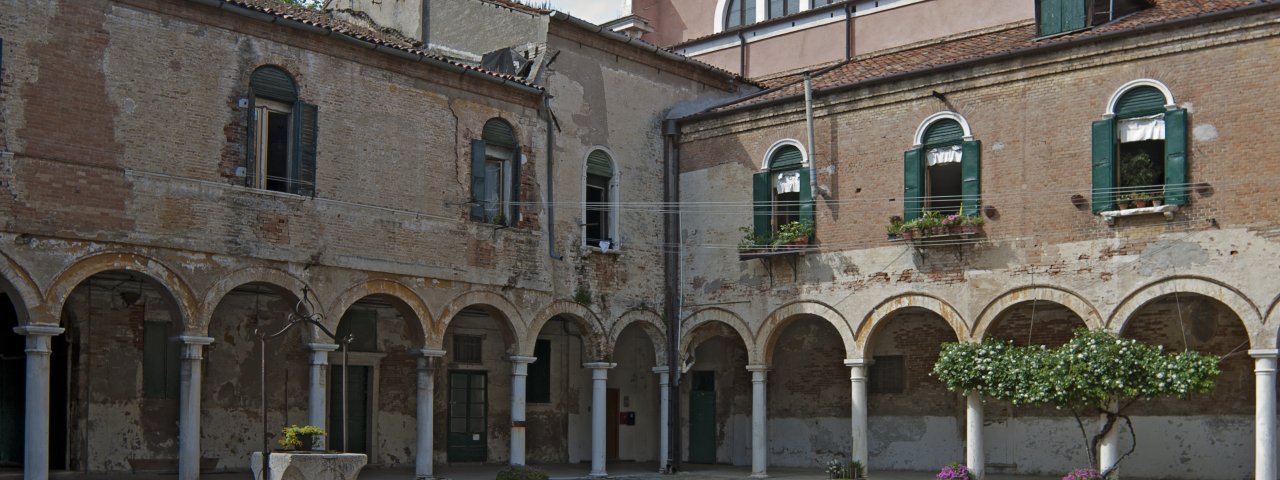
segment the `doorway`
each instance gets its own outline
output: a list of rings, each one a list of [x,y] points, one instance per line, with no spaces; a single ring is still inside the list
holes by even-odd
[[[716,414],[715,371],[694,371],[692,378],[692,387],[690,391],[689,406],[689,435],[688,462],[709,464],[715,463],[716,437]]]
[[[449,403],[447,444],[448,462],[484,462],[487,457],[487,373],[482,371],[451,371],[449,379]]]
[[[329,391],[329,419],[330,431],[328,436],[330,449],[344,452],[369,454],[370,408],[370,366],[346,366],[351,381],[347,386],[347,422],[350,427],[349,432],[343,422],[343,407],[342,403],[343,379],[342,367],[336,365],[331,367]],[[344,432],[347,440],[344,444]]]

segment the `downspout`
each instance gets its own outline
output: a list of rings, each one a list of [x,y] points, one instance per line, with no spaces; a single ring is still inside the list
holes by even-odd
[[[679,126],[676,120],[666,120],[663,124],[664,156],[664,200],[668,207],[664,217],[663,241],[664,287],[664,312],[667,334],[667,362],[669,379],[668,412],[668,444],[667,473],[679,472],[681,452],[680,436],[680,404],[679,400],[681,359],[679,350],[680,314],[679,256],[681,252],[679,210],[679,153],[678,146]]]
[[[810,201],[816,202],[818,189],[816,179],[816,162],[813,117],[812,82],[812,78],[810,73],[806,72],[804,80],[805,98],[806,120],[807,140],[809,163],[810,189]]]
[[[546,192],[547,224],[549,256],[556,260],[562,260],[562,256],[556,250],[555,223],[554,176],[555,122],[550,109],[550,97],[545,91],[542,95],[542,102],[540,114],[546,122],[546,159],[547,169]]]
[[[845,5],[845,31],[846,35],[845,48],[845,62],[848,62],[853,57],[853,27],[854,29],[852,16],[854,5],[852,2]]]
[[[746,52],[747,46],[745,36],[745,27],[738,30],[740,57],[740,63],[739,76],[746,79],[746,63],[747,59]]]

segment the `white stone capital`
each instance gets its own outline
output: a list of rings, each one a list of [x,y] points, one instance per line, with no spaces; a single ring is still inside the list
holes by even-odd
[[[445,356],[447,352],[445,350],[433,349],[421,349],[416,352],[425,357],[441,357]]]
[[[15,327],[13,331],[26,337],[26,343],[25,352],[29,355],[48,355],[52,353],[51,344],[50,340],[52,336],[59,335],[63,333],[66,329],[53,325],[32,324],[28,325]]]
[[[338,344],[330,343],[309,343],[305,345],[308,349],[314,352],[331,352],[336,351],[340,348]]]
[[[518,364],[527,364],[535,362],[537,359],[537,357],[531,356],[522,356],[514,355],[509,357],[509,361]]]
[[[193,345],[206,346],[211,344],[216,340],[212,337],[198,336],[187,336],[178,336],[173,338],[181,343],[188,345]]]
[[[172,339],[183,345],[182,346],[181,358],[184,360],[190,360],[197,361],[203,359],[203,347],[212,344],[215,339],[211,337],[193,336],[177,336]]]
[[[656,374],[662,374],[670,372],[670,366],[660,366],[654,367],[650,370]]]
[[[582,363],[583,368],[595,370],[606,370],[611,369],[616,367],[618,365],[615,363],[601,362],[591,362],[587,363]]]
[[[1250,349],[1248,352],[1250,356],[1256,359],[1261,358],[1277,358],[1280,354],[1280,349]]]
[[[871,359],[865,359],[860,358],[856,359],[844,359],[844,365],[848,367],[864,367],[869,366],[874,363]]]

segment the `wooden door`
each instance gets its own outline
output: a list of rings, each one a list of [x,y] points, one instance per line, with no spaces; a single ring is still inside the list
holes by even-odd
[[[449,463],[462,462],[485,462],[487,455],[487,372],[451,371],[449,382],[449,401],[447,441],[448,445],[448,459]]]
[[[371,393],[371,368],[366,366],[346,366],[351,381],[347,385],[347,426],[342,423],[343,407],[341,402],[343,386],[342,381],[342,369],[340,365],[331,365],[331,370],[329,390],[329,432],[327,443],[329,449],[347,452],[368,454],[371,409],[370,405]],[[344,432],[346,432],[346,443],[344,443]],[[350,427],[348,432],[346,426]]]
[[[716,399],[714,371],[695,371],[693,377],[692,387],[690,391],[689,406],[688,463],[715,463],[716,457]]]
[[[618,445],[619,425],[621,421],[619,414],[619,389],[615,388],[607,388],[606,393],[606,459],[611,461],[618,459]]]

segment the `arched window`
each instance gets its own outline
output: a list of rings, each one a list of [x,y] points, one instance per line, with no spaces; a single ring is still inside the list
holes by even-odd
[[[506,226],[515,225],[518,220],[519,211],[518,204],[520,181],[520,150],[515,133],[509,123],[499,118],[494,118],[485,123],[481,139],[472,140],[471,188],[472,194],[470,215],[472,220]]]
[[[585,203],[584,242],[590,246],[597,246],[602,250],[617,249],[618,244],[617,229],[617,178],[613,160],[605,149],[596,149],[591,151],[586,160],[586,172],[584,197]]]
[[[960,116],[951,112],[944,112],[930,117],[923,122],[917,133],[916,146],[904,153],[904,220],[910,220],[919,217],[924,211],[948,214],[963,213],[967,215],[978,215],[980,192],[980,143],[970,139],[966,124]]]
[[[799,0],[768,0],[768,18],[775,18],[796,13],[800,10]]]
[[[1093,123],[1093,211],[1098,212],[1116,209],[1119,205],[1161,201],[1171,205],[1184,205],[1186,200],[1187,111],[1175,107],[1172,96],[1164,85],[1152,80],[1138,80],[1121,87],[1111,98],[1105,118]]]
[[[249,112],[247,135],[248,144],[246,178],[248,186],[269,190],[304,195],[315,195],[317,107],[300,101],[294,80],[288,73],[274,66],[263,66],[255,70],[250,77]]]
[[[724,11],[723,24],[725,29],[730,29],[745,25],[755,23],[755,0],[728,0],[727,5]]]
[[[771,238],[776,234],[781,226],[792,222],[803,221],[813,222],[814,218],[810,173],[810,169],[806,168],[804,154],[795,142],[783,141],[775,145],[767,159],[764,171],[755,174],[753,179],[754,229],[756,237]]]

